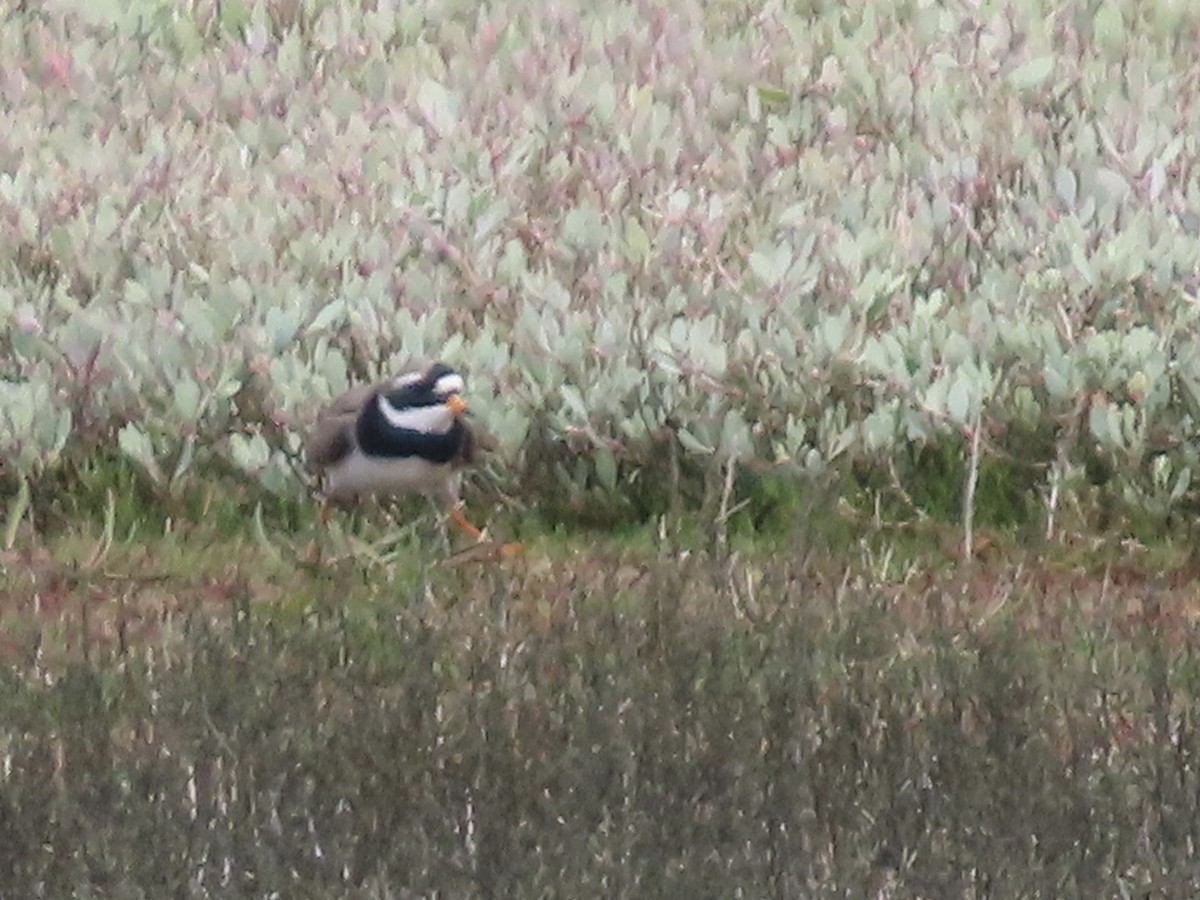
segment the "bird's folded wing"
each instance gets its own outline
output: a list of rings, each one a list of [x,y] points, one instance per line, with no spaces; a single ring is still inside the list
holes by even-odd
[[[317,420],[306,439],[304,449],[306,465],[310,471],[317,472],[340,461],[353,447],[352,438],[354,426],[363,407],[382,384],[373,384],[354,387],[342,394],[320,410]]]
[[[457,469],[474,464],[478,455],[478,444],[476,436],[472,428],[463,421],[462,426],[462,438],[458,449],[450,464]]]

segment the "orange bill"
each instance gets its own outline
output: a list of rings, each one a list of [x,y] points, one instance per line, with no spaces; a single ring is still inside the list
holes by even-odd
[[[459,416],[466,412],[468,408],[467,402],[458,394],[452,394],[445,403],[454,415]]]

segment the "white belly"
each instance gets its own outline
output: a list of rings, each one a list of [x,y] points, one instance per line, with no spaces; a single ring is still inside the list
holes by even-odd
[[[365,456],[356,450],[351,452],[342,460],[326,469],[327,492],[331,499],[348,499],[356,495],[373,494],[421,493],[433,498],[453,502],[457,499],[457,475],[448,464],[436,464],[417,457],[379,459]]]

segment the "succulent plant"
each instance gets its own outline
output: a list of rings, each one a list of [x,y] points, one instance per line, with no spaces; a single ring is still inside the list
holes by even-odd
[[[529,441],[545,441],[582,463],[556,467],[544,490],[632,490],[635,471],[659,457],[664,433],[703,468],[756,459],[816,474],[848,458],[889,459],[903,447],[1038,422],[1053,432],[1086,403],[1086,429],[1062,431],[1068,458],[1092,444],[1116,455],[1120,480],[1175,497],[1189,491],[1187,445],[1200,401],[1196,330],[1200,221],[1191,60],[1178,35],[1197,31],[1198,14],[1166,4],[1129,17],[1109,2],[1090,24],[1027,4],[1002,10],[905,9],[897,28],[881,29],[882,3],[822,14],[773,7],[748,27],[749,5],[563,4],[541,16],[519,8],[406,4],[219,4],[217,10],[146,0],[129,8],[67,6],[50,19],[16,12],[0,25],[7,104],[0,148],[0,438],[8,473],[34,479],[72,446],[111,441],[153,480],[177,487],[218,459],[283,494],[301,489],[289,461],[306,414],[358,378],[375,377],[411,356],[443,356],[470,373],[476,413],[519,478],[534,479]]]

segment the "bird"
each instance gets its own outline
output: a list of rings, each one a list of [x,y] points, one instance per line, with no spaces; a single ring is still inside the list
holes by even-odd
[[[322,408],[304,444],[304,456],[309,472],[323,481],[325,499],[339,505],[369,496],[388,496],[414,492],[449,507],[451,521],[479,541],[484,533],[467,519],[459,494],[462,470],[476,460],[476,439],[466,418],[465,378],[447,363],[438,361],[375,383],[352,387]]]

